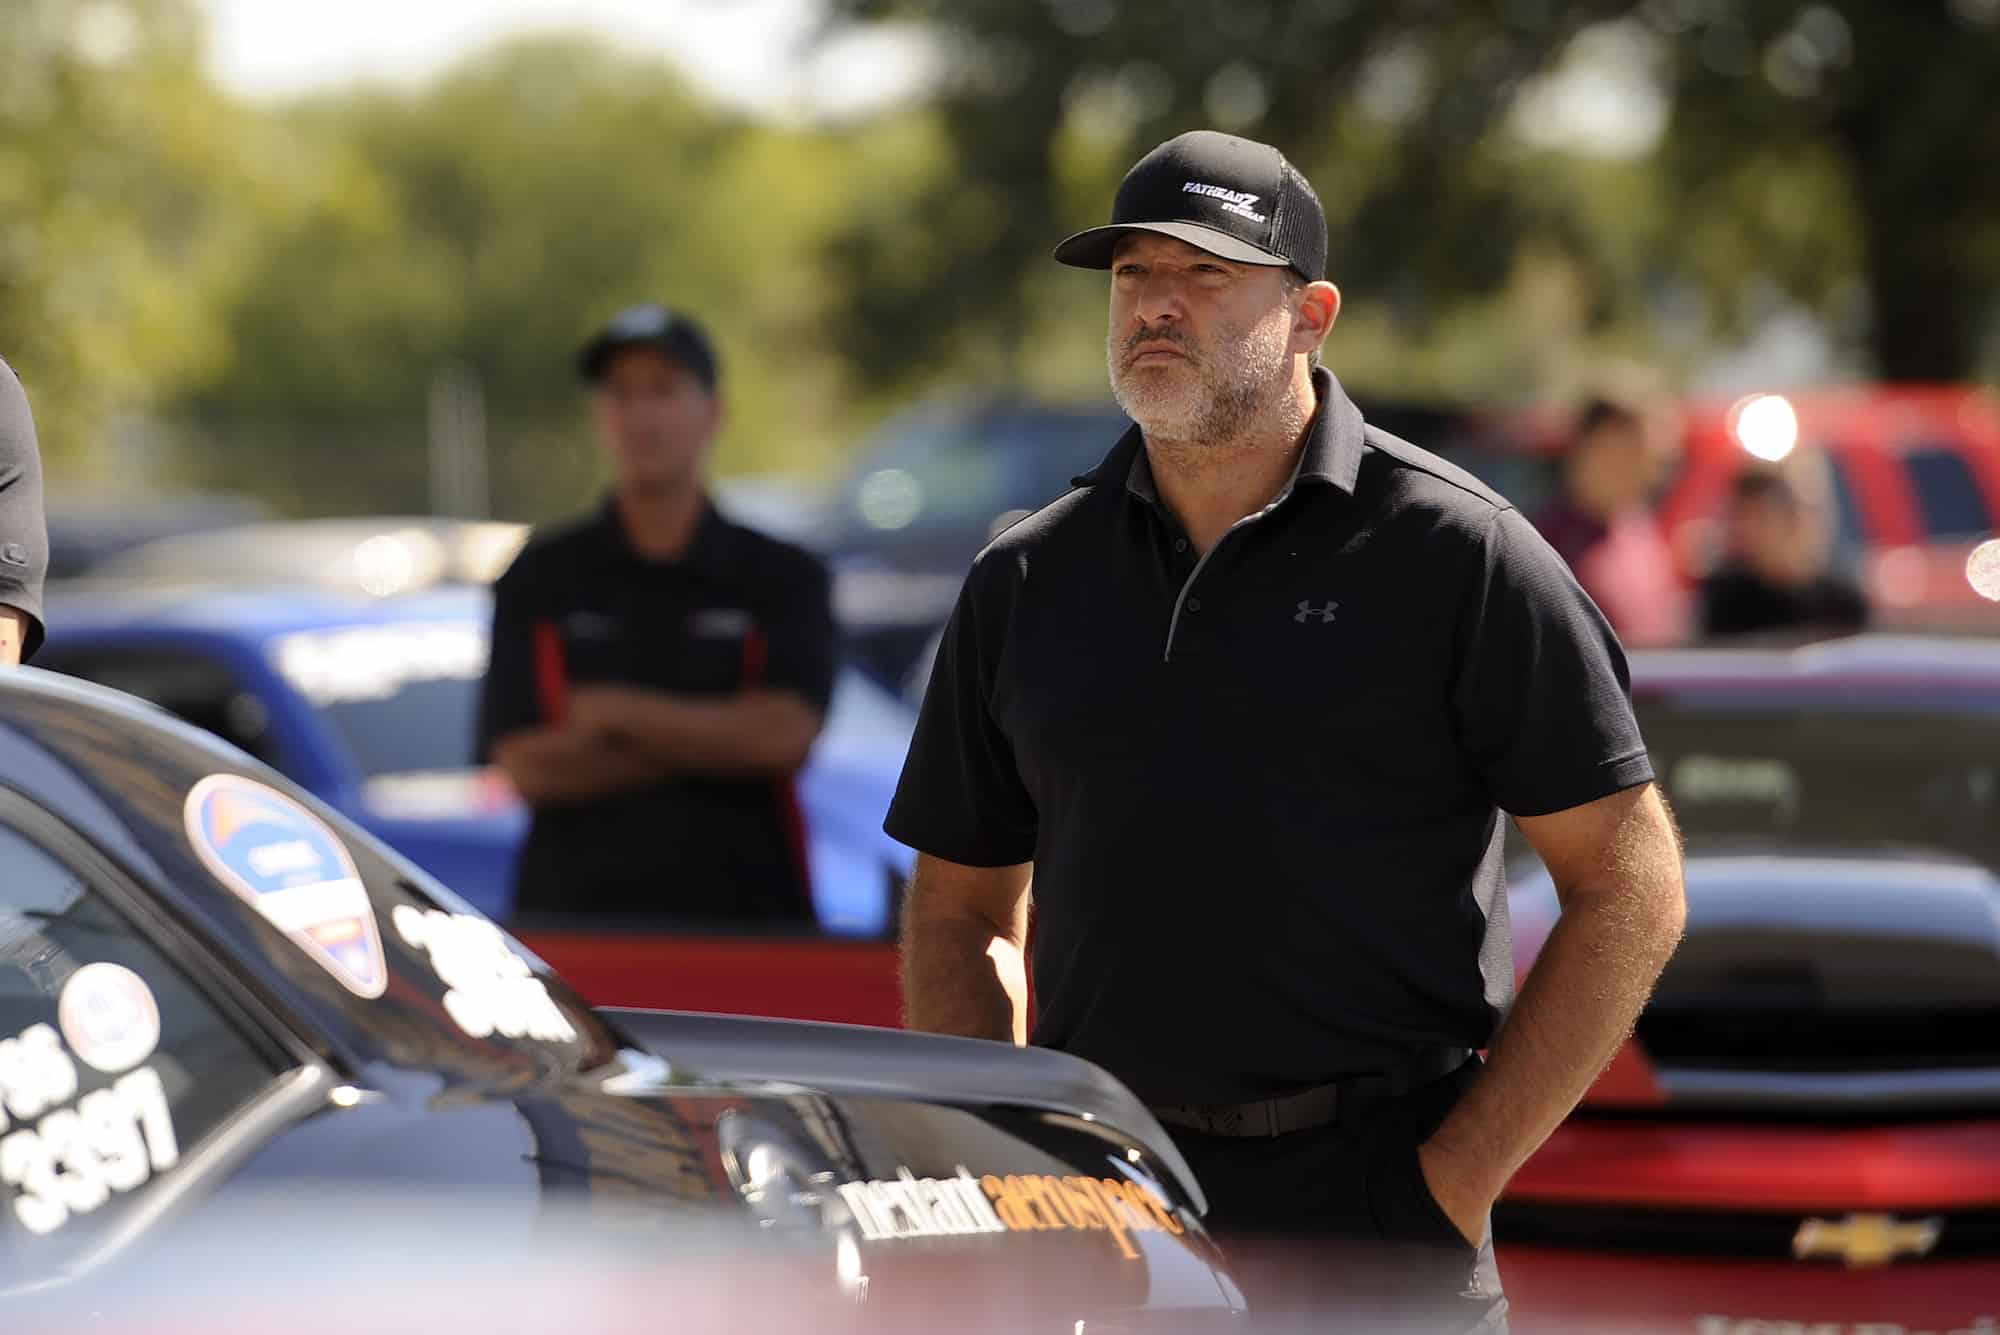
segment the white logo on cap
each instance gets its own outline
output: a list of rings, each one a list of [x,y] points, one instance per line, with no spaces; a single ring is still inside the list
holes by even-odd
[[[1220,201],[1224,209],[1256,222],[1267,222],[1266,216],[1255,212],[1252,207],[1260,200],[1260,195],[1230,190],[1207,183],[1189,181],[1184,183],[1183,192],[1214,198]]]

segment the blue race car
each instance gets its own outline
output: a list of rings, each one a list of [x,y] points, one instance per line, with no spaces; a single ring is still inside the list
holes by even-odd
[[[298,783],[406,855],[490,916],[504,919],[512,907],[513,859],[527,827],[527,814],[499,772],[471,763],[473,717],[488,650],[491,598],[483,587],[450,583],[379,598],[353,589],[303,583],[245,588],[149,584],[135,588],[57,590],[50,596],[52,632],[35,665],[124,690],[222,737]],[[914,854],[880,832],[914,721],[906,705],[849,670],[838,682],[827,725],[798,789],[808,825],[816,910],[823,930],[843,936],[880,937],[892,927],[896,888],[910,871]]]

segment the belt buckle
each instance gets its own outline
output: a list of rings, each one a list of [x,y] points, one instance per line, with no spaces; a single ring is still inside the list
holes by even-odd
[[[1280,1134],[1277,1104],[1275,1100],[1265,1099],[1231,1106],[1224,1110],[1217,1110],[1207,1114],[1216,1134],[1241,1138],[1254,1137],[1275,1137]]]

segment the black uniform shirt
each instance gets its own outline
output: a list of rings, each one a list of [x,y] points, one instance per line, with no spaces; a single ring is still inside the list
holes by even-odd
[[[1483,1046],[1513,993],[1498,811],[1541,815],[1650,780],[1618,641],[1562,562],[1509,504],[1462,470],[1365,424],[1328,372],[1318,371],[1319,409],[1291,484],[1200,559],[1155,493],[1139,433],[1132,430],[1080,487],[1002,534],[976,561],[945,634],[887,831],[934,856],[974,866],[1034,862],[1036,1040],[1107,1066],[1150,1103],[1231,1102],[1282,1093],[1387,1064],[1420,1045]]]
[[[0,361],[0,604],[23,612],[28,619],[23,629],[23,660],[33,654],[44,638],[42,595],[48,555],[41,468],[35,431],[26,395],[17,377],[4,361]]]
[[[477,740],[481,758],[507,733],[548,723],[560,712],[568,685],[616,682],[687,695],[719,695],[753,685],[795,690],[822,711],[829,702],[836,665],[828,576],[816,557],[706,511],[684,559],[657,563],[634,552],[610,503],[594,516],[534,538],[496,585],[491,664],[482,697]],[[538,809],[518,868],[517,906],[529,912],[586,912],[702,918],[812,919],[803,830],[788,779],[679,777],[596,801]]]

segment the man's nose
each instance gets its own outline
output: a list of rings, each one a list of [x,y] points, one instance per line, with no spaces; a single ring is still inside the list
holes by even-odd
[[[1149,325],[1177,321],[1185,317],[1182,280],[1176,275],[1156,271],[1148,275],[1139,293],[1134,312],[1140,324]]]

